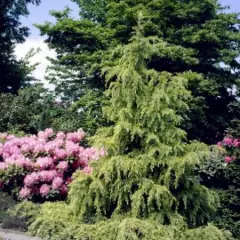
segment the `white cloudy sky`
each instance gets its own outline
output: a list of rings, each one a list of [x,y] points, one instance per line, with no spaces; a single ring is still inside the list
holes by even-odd
[[[47,45],[41,37],[36,38],[32,38],[30,37],[22,44],[18,44],[15,49],[15,53],[18,59],[20,59],[24,57],[29,51],[32,48],[36,49],[41,48],[40,52],[31,58],[31,62],[32,64],[36,63],[40,63],[37,67],[35,71],[33,72],[33,76],[38,79],[40,79],[44,82],[45,86],[50,87],[50,86],[44,79],[47,66],[50,64],[46,57],[55,57],[56,55],[57,54],[53,51],[55,50],[50,50]]]
[[[44,23],[46,21],[54,22],[55,19],[49,15],[49,11],[53,9],[56,10],[63,10],[65,6],[69,6],[73,10],[72,15],[73,17],[77,17],[78,13],[77,14],[78,9],[76,5],[70,0],[43,0],[39,6],[35,6],[30,4],[29,7],[30,14],[27,18],[25,17],[21,19],[23,25],[29,27],[31,34],[26,40],[23,44],[16,45],[15,53],[18,59],[23,58],[29,51],[32,48],[36,49],[39,48],[42,50],[32,58],[32,63],[40,62],[37,68],[33,73],[34,77],[42,80],[46,86],[51,87],[44,79],[46,74],[46,69],[50,62],[45,57],[55,57],[55,52],[49,49],[46,43],[44,43],[44,38],[40,36],[39,30],[35,27],[33,25],[37,23],[40,24]]]

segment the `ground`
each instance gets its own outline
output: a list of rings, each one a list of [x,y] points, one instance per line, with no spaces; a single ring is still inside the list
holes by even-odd
[[[0,229],[0,240],[40,240],[39,238],[31,237],[18,232],[6,230]]]

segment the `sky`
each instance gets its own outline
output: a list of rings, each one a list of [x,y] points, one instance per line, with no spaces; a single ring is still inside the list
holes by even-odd
[[[53,9],[56,10],[63,10],[65,6],[69,6],[73,11],[72,16],[77,19],[79,10],[77,5],[69,0],[43,0],[39,6],[29,5],[29,9],[30,15],[21,19],[22,24],[30,28],[31,34],[24,43],[16,46],[15,53],[18,59],[24,57],[28,51],[32,48],[39,48],[42,50],[32,59],[32,63],[41,62],[33,74],[35,77],[42,80],[46,87],[54,88],[50,85],[44,80],[46,69],[49,64],[45,56],[55,57],[55,53],[52,49],[51,51],[44,42],[44,37],[40,36],[39,30],[32,25],[37,23],[40,24],[46,21],[54,22],[54,18],[49,15],[49,11]],[[230,5],[230,12],[240,12],[240,0],[219,0],[224,5]]]
[[[63,10],[65,6],[68,6],[73,10],[72,15],[76,17],[77,17],[78,13],[78,6],[70,0],[42,0],[40,5],[38,6],[32,5],[34,4],[29,4],[29,9],[30,15],[27,17],[22,17],[21,21],[23,25],[29,27],[31,30],[31,36],[32,38],[37,37],[39,37],[39,30],[32,25],[37,23],[40,24],[45,22],[46,21],[50,21],[50,22],[54,21],[54,18],[49,15],[49,11],[54,9],[55,10]]]
[[[77,18],[78,14],[78,9],[77,5],[69,0],[42,0],[41,5],[37,6],[29,4],[29,9],[30,15],[27,17],[22,17],[21,20],[23,26],[27,26],[30,30],[31,34],[30,35],[23,44],[17,45],[15,49],[15,53],[18,59],[23,58],[29,51],[32,48],[36,49],[39,48],[42,50],[31,59],[31,63],[40,63],[36,69],[33,73],[33,76],[38,79],[42,80],[45,86],[51,89],[55,88],[53,85],[49,84],[44,80],[45,78],[47,66],[50,64],[46,57],[55,57],[56,55],[54,51],[49,49],[47,45],[44,42],[44,37],[40,36],[40,31],[33,24],[41,24],[47,21],[54,22],[55,19],[51,16],[50,17],[49,11],[54,9],[55,10],[63,10],[65,6],[69,6],[72,10],[72,16]]]

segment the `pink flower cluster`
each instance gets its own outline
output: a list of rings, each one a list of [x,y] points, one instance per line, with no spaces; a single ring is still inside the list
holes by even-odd
[[[232,161],[236,160],[236,157],[234,157],[226,156],[225,159],[224,159],[227,164],[231,163]]]
[[[240,139],[236,139],[228,137],[224,138],[222,142],[218,142],[217,145],[220,146],[235,147],[237,148],[240,147]]]
[[[228,157],[227,155],[224,159],[226,164],[227,163],[228,164],[236,160],[238,158],[235,156],[229,156],[229,154],[231,155],[235,155],[237,149],[240,148],[240,139],[235,139],[231,137],[225,137],[223,140],[223,141],[217,143],[218,146],[221,147],[226,148],[228,153]]]
[[[13,166],[16,166],[24,170],[25,175],[22,179],[21,189],[18,196],[22,199],[29,198],[36,196],[47,197],[51,194],[56,194],[65,195],[67,192],[67,186],[71,181],[71,176],[77,169],[81,169],[87,174],[92,174],[92,168],[87,164],[92,160],[97,160],[106,154],[105,149],[97,149],[92,147],[88,148],[85,148],[79,144],[84,138],[85,134],[81,129],[80,131],[66,134],[62,132],[54,133],[52,129],[46,129],[45,131],[41,131],[36,135],[21,137],[16,137],[12,135],[8,135],[4,133],[0,133],[0,171],[5,172],[5,170]],[[0,178],[1,184],[5,184],[1,180]]]

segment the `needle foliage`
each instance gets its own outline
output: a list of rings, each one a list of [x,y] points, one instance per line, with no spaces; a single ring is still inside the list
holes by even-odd
[[[195,60],[190,53],[181,47],[167,43],[163,39],[155,37],[144,37],[142,33],[142,24],[144,18],[140,13],[138,23],[133,36],[128,44],[120,46],[111,54],[115,60],[109,59],[102,70],[107,80],[107,89],[105,93],[109,100],[109,104],[103,110],[108,120],[112,122],[112,126],[101,128],[92,139],[96,146],[108,148],[108,155],[93,164],[93,173],[88,175],[82,172],[77,173],[70,189],[68,204],[53,203],[44,205],[35,222],[30,226],[30,230],[33,234],[50,239],[127,240],[170,240],[177,239],[222,240],[231,239],[230,235],[217,229],[211,225],[207,225],[217,204],[217,196],[204,186],[200,184],[194,173],[194,168],[208,155],[208,146],[198,142],[186,143],[186,133],[179,126],[182,120],[182,114],[188,109],[187,100],[191,97],[191,93],[186,87],[188,82],[201,77],[196,73],[189,71],[174,74],[164,71],[159,72],[153,69],[146,68],[148,61],[153,55],[161,58],[167,55],[171,58],[180,58],[187,63]]]

